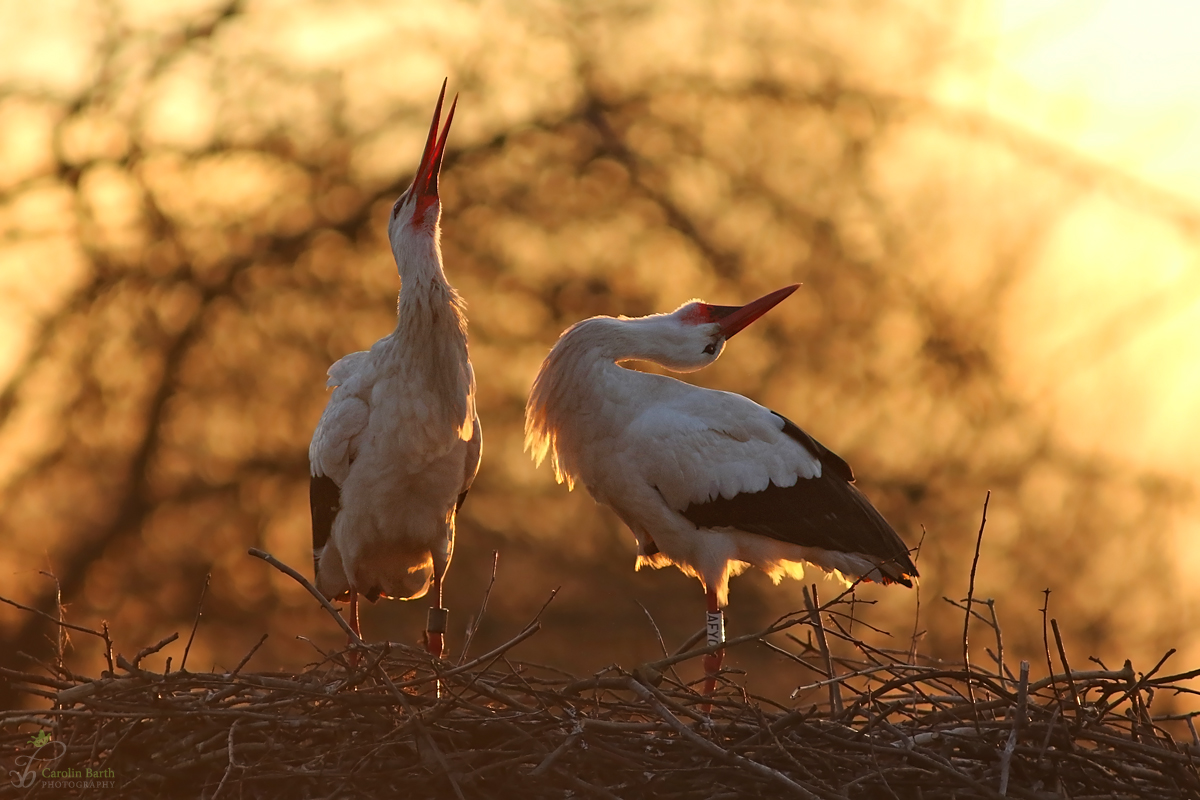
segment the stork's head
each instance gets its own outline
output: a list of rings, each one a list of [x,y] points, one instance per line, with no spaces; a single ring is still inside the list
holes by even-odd
[[[693,301],[683,305],[670,314],[646,318],[654,327],[652,350],[647,355],[652,360],[674,371],[687,372],[698,370],[714,362],[720,355],[727,340],[751,324],[795,291],[801,284],[794,284],[769,293],[743,306],[722,306]]]
[[[414,239],[421,240],[436,239],[440,214],[440,201],[438,193],[438,180],[448,133],[452,122],[457,101],[455,97],[440,136],[438,130],[446,87],[445,80],[434,113],[422,157],[412,183],[396,201],[391,212],[388,230],[393,251],[400,255]]]

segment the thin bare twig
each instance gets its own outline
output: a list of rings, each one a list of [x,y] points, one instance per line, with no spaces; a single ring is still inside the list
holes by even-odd
[[[143,658],[158,652],[164,647],[178,639],[178,632],[174,632],[154,645],[144,648],[137,653],[133,659],[132,666],[137,668]]]
[[[1043,606],[1040,610],[1042,617],[1043,640],[1044,650],[1048,672],[1048,676],[1057,698],[1058,694],[1057,688],[1054,677],[1055,674],[1052,662],[1049,645],[1048,616],[1048,608],[1051,589],[1047,588],[1043,590],[1044,598],[1044,602]]]
[[[361,646],[365,646],[364,642],[353,630],[339,611],[300,573],[277,559],[271,554],[256,548],[250,548],[248,551],[250,555],[263,560],[280,571],[292,578],[305,588],[322,606],[346,633],[352,642]]]
[[[226,751],[227,755],[227,765],[220,781],[210,800],[218,800],[223,791],[226,784],[235,767],[240,766],[236,763],[234,747],[234,733],[239,721],[235,720],[230,726],[228,730]]]
[[[235,677],[248,662],[263,644],[268,640],[268,633],[263,633],[261,637],[248,653],[244,656],[230,673],[230,678]]]
[[[479,628],[486,610],[492,590],[497,578],[499,554],[498,550],[493,550],[493,561],[490,579],[485,591],[480,608],[467,634],[460,657],[456,661],[460,666],[466,658],[474,638]]]
[[[1080,701],[1079,694],[1073,679],[1071,670],[1058,626],[1057,619],[1051,618],[1051,625],[1061,662],[1064,669],[1064,673],[1070,696],[1071,705],[1075,712],[1077,724],[1083,721],[1079,719],[1080,707]]]
[[[999,791],[1001,795],[1006,796],[1010,777],[1011,760],[1019,738],[1021,728],[1025,722],[1027,713],[1030,663],[1026,661],[1021,661],[1017,704],[1015,708],[1012,720],[1012,729],[1007,743],[1001,755],[1001,771]]]
[[[817,595],[817,588],[814,583],[811,588],[807,585],[803,587],[803,595],[811,626],[815,633],[820,651],[825,663],[827,676],[831,679],[829,683],[830,706],[835,717],[840,716],[842,711],[840,684],[834,679],[837,677],[821,617]]]
[[[649,622],[657,640],[664,658],[669,658],[670,654],[665,643],[662,633],[648,608],[639,601],[635,601],[642,610]],[[673,665],[669,667],[675,680],[680,683],[684,682]],[[638,668],[643,670],[644,666]]]
[[[102,631],[98,631],[74,624],[63,621],[58,618],[38,609],[27,606],[2,596],[0,596],[0,601],[23,611],[34,614],[64,627],[68,629],[95,636],[107,642],[106,632]]]
[[[62,601],[62,593],[61,584],[56,575],[49,571],[39,571],[40,574],[51,579],[55,585],[55,603],[57,619],[56,638],[56,658],[55,665],[60,671],[65,669],[64,654],[67,639],[66,628],[64,624],[65,616],[65,608]]]
[[[203,610],[203,605],[211,580],[211,572],[207,574],[197,605],[196,613],[190,635],[182,658],[179,667],[179,672],[185,672],[187,661]]]
[[[1007,688],[1006,683],[1007,668],[1004,662],[1004,649],[1003,636],[996,610],[996,604],[994,598],[988,598],[987,603],[991,619],[991,626],[995,632],[997,649],[994,659],[997,665],[997,673],[1000,677],[1001,685]]]
[[[982,540],[986,524],[986,518],[990,497],[990,489],[986,494],[981,517],[981,522],[977,536],[973,560],[970,572],[968,591],[966,601],[967,612],[964,618],[962,639],[963,649],[963,664],[969,672],[971,666],[969,651],[969,624],[972,610],[976,575],[980,554]],[[967,682],[968,697],[973,707],[975,703],[974,688],[971,682]],[[979,722],[978,715],[975,719],[977,727]]]

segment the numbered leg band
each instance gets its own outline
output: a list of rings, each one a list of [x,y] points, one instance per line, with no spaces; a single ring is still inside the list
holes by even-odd
[[[448,609],[444,608],[430,608],[428,613],[427,622],[427,631],[431,633],[446,633],[448,622]]]
[[[707,645],[712,646],[723,644],[725,640],[725,635],[723,617],[723,612],[719,610],[712,612],[707,612]]]

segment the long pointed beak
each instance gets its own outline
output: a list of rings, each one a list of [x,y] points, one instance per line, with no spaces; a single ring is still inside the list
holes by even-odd
[[[427,138],[427,142],[413,183],[413,191],[418,203],[418,208],[428,207],[438,196],[438,179],[446,143],[458,99],[456,95],[447,116],[445,126],[438,138],[438,130],[447,82],[444,80]]]
[[[708,306],[709,317],[711,321],[719,323],[721,334],[725,339],[729,339],[758,319],[797,290],[801,284],[794,284],[769,293],[743,306]]]

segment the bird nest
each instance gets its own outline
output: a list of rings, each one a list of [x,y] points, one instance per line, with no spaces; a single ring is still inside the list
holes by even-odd
[[[537,620],[496,650],[460,664],[437,660],[417,648],[394,644],[356,645],[296,674],[242,672],[252,653],[230,672],[148,671],[140,663],[174,636],[127,659],[108,650],[109,668],[96,680],[76,675],[59,662],[30,673],[4,672],[5,678],[50,707],[0,712],[0,737],[11,779],[0,781],[0,795],[30,798],[96,795],[109,788],[122,798],[194,797],[491,797],[495,796],[636,798],[793,796],[805,798],[1200,798],[1200,742],[1190,715],[1153,715],[1151,701],[1163,692],[1196,696],[1199,671],[1159,676],[1162,664],[1141,675],[1126,662],[1122,669],[1073,670],[1054,630],[1060,669],[1035,681],[1025,661],[1014,674],[995,656],[993,670],[969,662],[952,666],[870,646],[837,624],[842,597],[819,606],[807,592],[808,607],[758,633],[729,640],[727,647],[753,646],[789,629],[808,628],[808,637],[791,636],[800,650],[789,654],[824,676],[782,703],[749,694],[728,674],[713,697],[705,697],[676,674],[676,664],[709,652],[703,647],[627,670],[614,666],[585,678],[511,659],[509,652],[540,629]],[[833,637],[851,645],[854,657],[836,657],[828,644]],[[93,631],[60,622],[108,640],[106,630]]]

